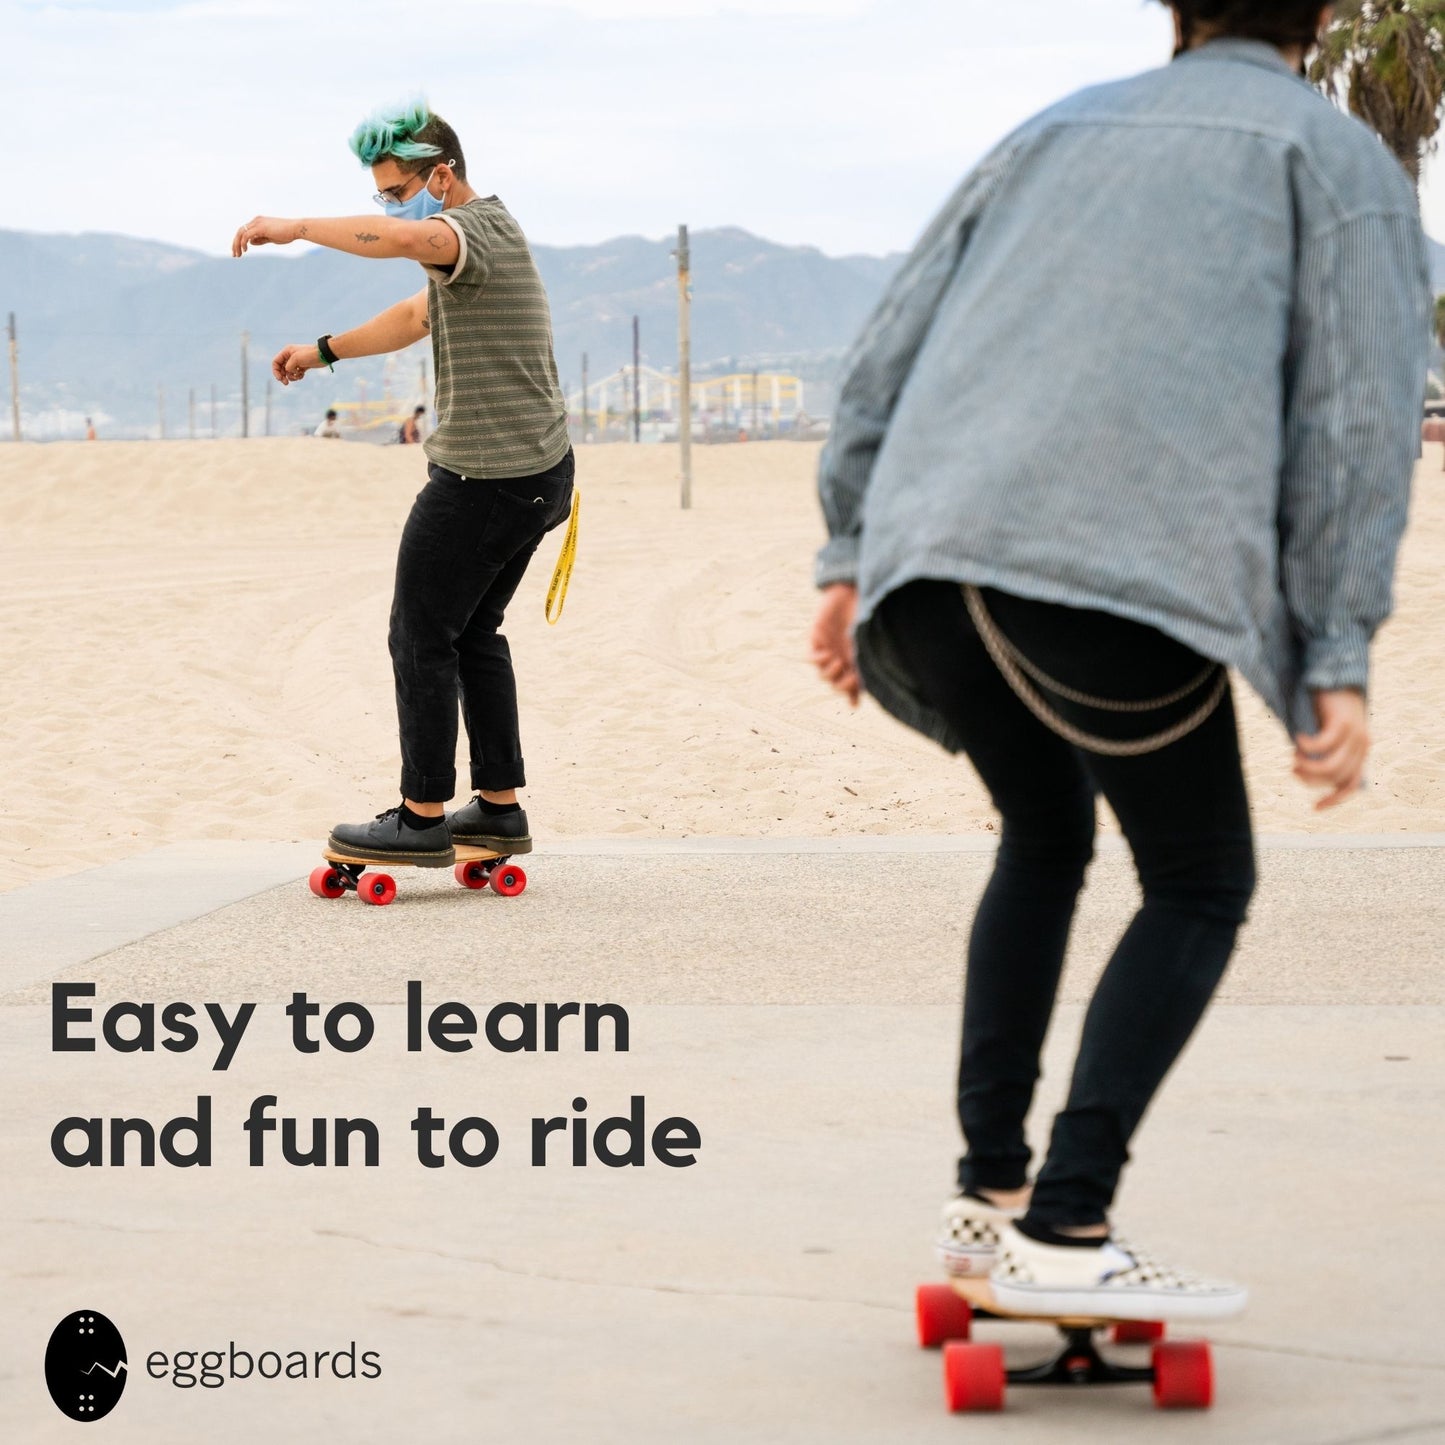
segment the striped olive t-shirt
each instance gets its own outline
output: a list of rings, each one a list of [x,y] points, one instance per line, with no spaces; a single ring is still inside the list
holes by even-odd
[[[435,366],[437,426],[423,447],[432,461],[467,478],[523,477],[550,469],[565,455],[569,445],[566,408],[558,381],[547,297],[522,230],[497,197],[478,198],[439,214],[457,233],[460,255],[451,270],[428,267],[428,315]]]

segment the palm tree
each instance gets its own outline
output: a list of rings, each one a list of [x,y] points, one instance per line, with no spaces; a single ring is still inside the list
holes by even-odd
[[[1345,98],[1350,111],[1374,129],[1400,161],[1418,189],[1421,165],[1436,143],[1445,91],[1445,0],[1340,0],[1309,69],[1310,78],[1332,99]]]

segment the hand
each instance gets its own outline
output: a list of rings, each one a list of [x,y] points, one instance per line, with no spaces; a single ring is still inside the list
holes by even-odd
[[[239,228],[233,240],[232,257],[240,257],[252,245],[274,244],[285,245],[298,239],[301,224],[295,220],[258,216]]]
[[[272,359],[272,373],[284,386],[302,379],[306,371],[324,366],[319,350],[314,344],[292,344],[284,348]]]
[[[857,588],[854,584],[836,583],[825,588],[810,636],[811,658],[825,681],[848,698],[853,707],[858,705],[861,687],[856,664],[851,630],[857,607]]]
[[[1358,689],[1317,691],[1313,694],[1319,727],[1314,736],[1298,735],[1293,774],[1308,785],[1327,787],[1332,790],[1315,804],[1316,812],[1338,805],[1363,786],[1364,766],[1371,742],[1368,732],[1366,701]]]

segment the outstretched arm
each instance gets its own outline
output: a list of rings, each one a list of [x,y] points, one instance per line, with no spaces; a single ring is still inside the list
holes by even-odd
[[[459,239],[449,223],[435,219],[416,221],[384,216],[290,219],[259,216],[239,227],[232,244],[232,257],[240,257],[252,246],[268,244],[283,245],[302,240],[354,255],[383,259],[407,258],[429,266],[447,267],[455,264],[459,253]]]
[[[424,287],[420,292],[400,302],[350,331],[331,337],[328,344],[335,358],[342,359],[383,354],[401,350],[426,336],[429,331],[427,312],[428,291]],[[284,386],[302,378],[305,372],[325,365],[315,344],[293,344],[282,349],[272,361],[273,374]]]

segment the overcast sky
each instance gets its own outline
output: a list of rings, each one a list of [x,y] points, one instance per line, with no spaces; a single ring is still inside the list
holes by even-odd
[[[474,186],[502,196],[534,242],[564,245],[733,224],[780,242],[814,244],[831,254],[906,249],[961,174],[1022,118],[1084,84],[1135,72],[1168,58],[1168,12],[1149,0],[564,0],[525,4],[464,0],[0,0],[9,172],[0,193],[0,228],[39,231],[101,230],[159,238],[218,254],[250,215],[352,214],[372,210],[370,179],[345,146],[354,123],[377,105],[423,93],[460,133]],[[1445,237],[1445,186],[1426,176],[1426,227]]]

